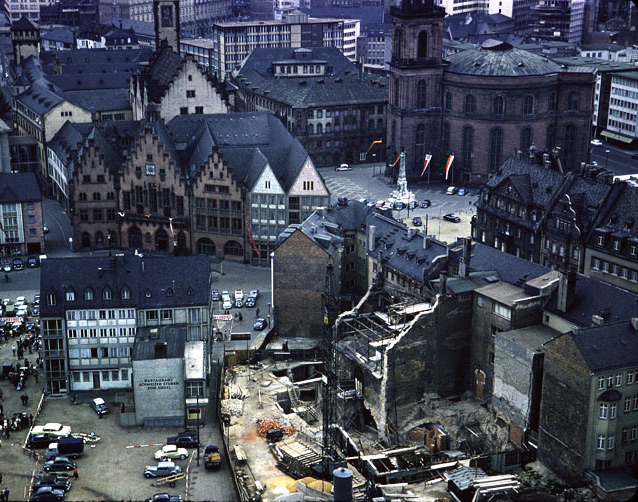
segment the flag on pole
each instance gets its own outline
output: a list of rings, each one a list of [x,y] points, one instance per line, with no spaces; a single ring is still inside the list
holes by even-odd
[[[446,163],[445,172],[445,179],[447,180],[452,163],[454,159],[454,155],[450,155]]]
[[[431,160],[432,156],[431,154],[426,154],[424,162],[424,166],[421,175],[422,177],[423,175],[427,169],[428,166]]]

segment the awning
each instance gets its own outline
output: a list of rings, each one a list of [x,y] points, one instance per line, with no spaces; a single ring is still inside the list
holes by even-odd
[[[624,143],[629,144],[633,142],[635,138],[631,138],[626,136],[606,130],[605,130],[601,132],[601,136],[607,137],[607,138],[623,142]]]

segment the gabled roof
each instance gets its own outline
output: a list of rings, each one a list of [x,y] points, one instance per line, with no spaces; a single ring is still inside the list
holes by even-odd
[[[35,201],[39,201],[43,198],[34,173],[0,173],[0,203],[18,203]]]
[[[130,109],[129,92],[128,88],[115,88],[113,89],[100,89],[99,92],[92,90],[80,90],[64,92],[62,95],[66,100],[82,108],[91,112],[99,112],[118,111]]]
[[[11,31],[20,30],[36,30],[40,28],[33,22],[28,19],[26,15],[23,15],[19,20],[11,24]]]
[[[70,27],[59,27],[44,31],[41,35],[41,39],[43,39],[60,42],[73,45],[75,42],[73,31]]]
[[[103,49],[82,49],[47,51],[40,53],[40,58],[44,72],[48,75],[55,74],[56,60],[61,67],[63,74],[102,74],[108,76],[114,73],[124,72],[129,74],[137,70],[139,63],[148,61],[154,52],[149,47],[139,49],[119,49],[115,50]]]
[[[581,328],[571,335],[575,344],[592,372],[599,372],[634,367],[638,365],[638,330],[632,326],[631,321],[625,321],[587,328]]]
[[[182,65],[182,59],[177,52],[173,51],[170,46],[166,46],[157,52],[149,63],[148,67],[144,69],[141,74],[141,78],[146,84],[146,89],[148,93],[148,103],[152,102],[159,103],[169,86],[180,70]]]
[[[473,243],[470,264],[470,271],[495,271],[498,275],[500,279],[511,284],[522,284],[527,281],[538,277],[550,271],[550,269],[541,265],[504,253],[499,250],[480,243]]]
[[[118,89],[125,89],[128,93],[130,80],[130,72],[112,72],[110,73],[92,73],[51,75],[47,75],[46,79],[64,91],[95,90]],[[93,95],[98,96],[97,92]]]
[[[64,101],[64,99],[53,90],[46,86],[39,83],[35,83],[25,91],[16,97],[16,100],[22,103],[27,108],[39,115],[44,115]]]

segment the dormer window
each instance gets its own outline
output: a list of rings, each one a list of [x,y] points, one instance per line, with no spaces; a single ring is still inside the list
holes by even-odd
[[[620,251],[621,244],[620,240],[615,240],[614,243],[614,250],[616,251]]]
[[[112,293],[111,291],[108,287],[104,289],[103,294],[102,296],[104,300],[111,300],[112,298]]]
[[[599,235],[598,237],[597,235],[597,245],[602,246],[604,246],[604,237],[603,235]]]
[[[167,296],[173,296],[173,290],[170,288],[168,288],[166,292]]]
[[[190,296],[194,295],[194,290],[191,288],[189,288],[187,292],[188,295]]]
[[[87,301],[92,301],[94,298],[93,290],[89,288],[85,290],[84,295],[84,299]]]
[[[630,255],[635,256],[636,256],[637,252],[637,246],[633,245],[631,246],[630,247]]]
[[[71,302],[75,300],[75,294],[73,290],[71,289],[66,291],[66,301],[67,301]]]
[[[146,298],[150,298],[151,296],[151,292],[150,290],[146,290],[145,295]]]
[[[56,305],[57,301],[55,293],[52,292],[47,295],[47,305]]]
[[[130,290],[126,287],[124,287],[121,292],[121,298],[124,300],[129,300],[131,295],[130,294]]]

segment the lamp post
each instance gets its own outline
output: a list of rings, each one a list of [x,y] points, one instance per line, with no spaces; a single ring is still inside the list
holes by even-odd
[[[107,236],[108,246],[109,258],[111,255],[111,233],[110,228],[107,232]]]
[[[377,154],[375,153],[372,154],[373,160],[373,178],[376,174],[376,160]]]
[[[605,169],[608,169],[608,161],[610,150],[608,149],[605,150],[606,158]]]
[[[268,303],[268,317],[267,315],[268,321],[268,326],[270,329],[271,312],[271,303]]]
[[[200,421],[201,411],[199,405],[199,387],[197,390],[196,400],[197,412],[197,464],[199,467],[200,463]]]

